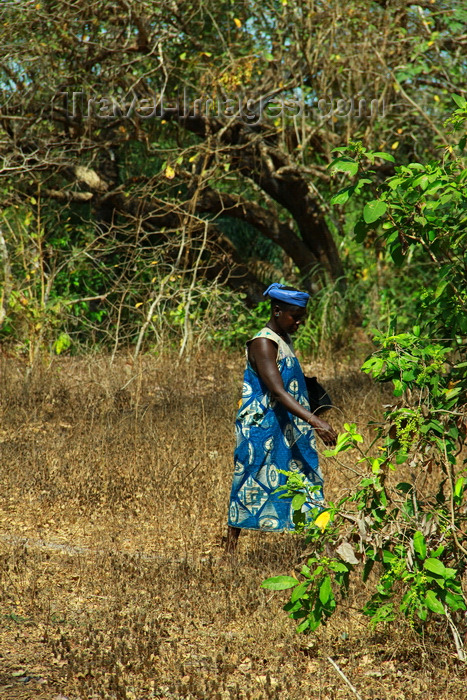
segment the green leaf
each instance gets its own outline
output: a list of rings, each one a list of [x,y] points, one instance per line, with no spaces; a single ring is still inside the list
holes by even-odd
[[[413,538],[414,549],[420,559],[424,560],[426,557],[426,543],[425,539],[423,535],[420,531],[416,531]]]
[[[301,510],[302,506],[306,502],[307,498],[306,494],[299,493],[294,496],[291,503],[293,510]]]
[[[420,620],[421,620],[424,622],[427,618],[427,610],[426,606],[419,606],[417,610],[417,614]]]
[[[342,562],[335,560],[337,561],[330,561],[329,564],[329,568],[335,572],[338,573],[345,573],[349,572],[349,568],[348,565],[342,563]]]
[[[330,201],[332,205],[341,205],[346,203],[355,190],[355,186],[348,186],[340,191],[332,197]]]
[[[305,513],[304,513],[300,510],[294,510],[293,512],[292,519],[295,526],[301,525],[302,524],[306,524],[306,518]],[[283,496],[279,496],[280,498]]]
[[[301,583],[295,587],[291,594],[290,600],[293,603],[297,601],[304,595],[308,592],[308,588],[310,584],[310,580],[306,580]]]
[[[382,553],[383,563],[391,563],[396,562],[397,558],[391,551],[387,550],[383,550]]]
[[[445,611],[443,606],[440,600],[438,599],[433,591],[429,590],[426,594],[425,598],[425,602],[427,606],[431,611],[441,615],[445,615]]]
[[[413,485],[409,483],[405,482],[400,482],[400,483],[396,485],[396,489],[406,494],[412,493],[413,489]]]
[[[447,581],[449,579],[453,579],[456,575],[456,569],[447,567],[446,566],[445,571],[444,577]]]
[[[353,436],[348,433],[342,433],[338,435],[338,436],[335,448],[329,450],[325,450],[324,453],[325,456],[334,456],[339,453],[347,450],[353,448],[353,440],[355,436]]]
[[[356,224],[354,228],[354,233],[357,243],[362,243],[365,239],[369,230],[370,230],[366,225],[363,220],[359,220]]]
[[[375,563],[374,559],[372,559],[368,558],[365,564],[364,569],[362,574],[362,578],[363,582],[366,582],[372,570]]]
[[[404,256],[401,245],[399,244],[395,244],[397,245],[393,245],[390,249],[390,254],[393,261],[396,265],[396,266],[400,267],[402,264],[404,260]]]
[[[383,216],[387,209],[387,204],[380,200],[374,200],[367,203],[364,208],[363,213],[364,220],[368,224],[372,223],[377,220]]]
[[[385,460],[378,458],[376,458],[372,460],[371,469],[373,474],[378,474],[381,470],[381,465],[384,461]]]
[[[451,96],[453,100],[457,105],[459,108],[464,109],[467,105],[467,101],[461,96],[455,94],[451,95]]]
[[[422,174],[413,181],[412,185],[413,187],[418,186],[420,186],[422,190],[426,190],[427,187],[429,183],[429,179],[427,175],[426,174]]]
[[[269,578],[262,582],[261,587],[271,590],[285,590],[296,586],[299,582],[296,578],[289,576],[278,576]]]
[[[381,372],[384,366],[384,359],[375,355],[373,355],[364,362],[361,369],[366,372],[371,372],[375,376]]]
[[[301,624],[297,626],[296,631],[297,633],[301,633],[303,632],[310,627],[312,627],[311,623],[310,625],[310,621],[307,617]]]
[[[373,156],[387,161],[394,162],[395,162],[395,158],[390,154],[385,152],[373,152],[372,154]]]
[[[319,591],[319,598],[322,604],[325,605],[327,604],[329,600],[333,599],[333,596],[330,576],[328,574],[324,579],[320,586]]]
[[[454,611],[459,610],[466,610],[466,605],[462,595],[458,594],[454,594],[448,591],[444,595],[445,601],[449,608]]]
[[[296,601],[294,602],[290,601],[283,606],[283,610],[294,614],[303,609],[302,608],[300,601]],[[292,617],[292,614],[290,614],[289,617]]]
[[[437,559],[431,557],[426,559],[423,566],[426,570],[431,572],[444,578],[446,573],[446,569],[443,563]]]
[[[389,179],[387,183],[392,190],[396,189],[399,185],[405,182],[406,178],[400,177],[394,177],[390,179]]]
[[[358,172],[359,167],[357,162],[352,159],[348,157],[341,157],[334,160],[328,167],[333,171],[346,172],[353,176]]]
[[[457,499],[460,499],[462,495],[463,494],[465,481],[466,481],[464,477],[460,477],[456,482],[454,490],[454,494]]]
[[[372,181],[367,178],[360,178],[357,182],[355,186],[356,191],[359,193],[365,184],[372,184]]]

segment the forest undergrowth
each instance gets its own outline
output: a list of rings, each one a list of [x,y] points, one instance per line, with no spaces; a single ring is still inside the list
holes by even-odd
[[[359,610],[365,597],[364,583],[353,584],[347,601],[326,626],[311,635],[296,635],[293,622],[281,611],[288,593],[259,588],[265,577],[296,570],[304,547],[298,535],[242,534],[235,562],[223,559],[222,548],[232,471],[233,427],[243,368],[242,355],[215,352],[180,361],[174,356],[141,356],[136,363],[122,354],[111,363],[108,356],[58,357],[28,373],[26,365],[11,356],[0,359],[0,698],[148,700],[152,698],[241,700],[338,699],[360,697],[365,700],[410,700],[414,698],[464,700],[466,668],[455,658],[444,622],[423,639],[405,622],[395,622],[372,629]],[[328,418],[338,430],[349,420],[364,428],[370,420],[378,421],[392,389],[374,383],[359,371],[363,350],[353,343],[345,351],[318,361],[304,361],[304,369],[322,380],[336,404]],[[337,500],[356,476],[350,452],[337,460],[321,458],[328,500]],[[329,661],[330,657],[356,689],[352,691]]]

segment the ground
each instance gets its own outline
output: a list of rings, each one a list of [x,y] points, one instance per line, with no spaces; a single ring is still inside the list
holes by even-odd
[[[444,625],[423,639],[404,621],[372,630],[359,610],[366,590],[356,581],[348,599],[327,626],[309,637],[295,634],[294,625],[282,609],[288,594],[261,589],[260,584],[268,576],[295,572],[304,548],[298,535],[242,534],[235,562],[223,559],[221,543],[226,530],[226,510],[232,472],[233,422],[241,385],[242,355],[211,354],[178,363],[175,357],[146,357],[136,364],[124,357],[59,358],[35,368],[32,374],[16,359],[3,357],[0,369],[0,615],[0,698],[7,700],[88,700],[92,698],[122,700],[230,698],[258,700],[339,699],[360,697],[364,700],[465,699],[466,675]],[[304,364],[328,388],[337,406],[330,418],[338,429],[346,419],[363,423],[380,412],[385,389],[371,384],[349,357]],[[353,477],[345,465],[322,459],[327,498],[336,497]]]

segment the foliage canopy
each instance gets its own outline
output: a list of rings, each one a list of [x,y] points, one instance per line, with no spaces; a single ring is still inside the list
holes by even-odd
[[[151,309],[160,308],[159,319],[182,304],[185,332],[197,303],[210,310],[210,303],[195,291],[201,279],[204,292],[226,282],[232,290],[245,292],[248,304],[259,301],[264,283],[285,277],[315,290],[332,281],[342,293],[350,268],[346,259],[348,223],[342,211],[327,204],[335,184],[328,169],[335,147],[360,139],[369,150],[394,152],[401,163],[436,156],[436,149],[447,142],[443,122],[451,92],[461,94],[465,83],[465,10],[461,2],[393,2],[300,0],[238,3],[143,0],[110,2],[73,0],[65,4],[50,0],[21,3],[5,0],[0,7],[1,62],[0,150],[3,161],[2,193],[5,205],[2,252],[7,283],[1,306],[20,336],[46,324],[54,341],[64,332],[73,336],[81,332],[99,342],[138,342],[141,326],[156,339],[160,330]],[[378,158],[374,163],[377,180],[391,173],[392,163]],[[10,317],[19,306],[36,309],[19,323]]]

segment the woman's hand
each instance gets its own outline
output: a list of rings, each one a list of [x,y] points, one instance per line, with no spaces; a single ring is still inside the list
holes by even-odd
[[[311,417],[308,421],[311,426],[315,429],[320,437],[327,446],[335,446],[337,439],[337,434],[330,424],[311,413]]]

